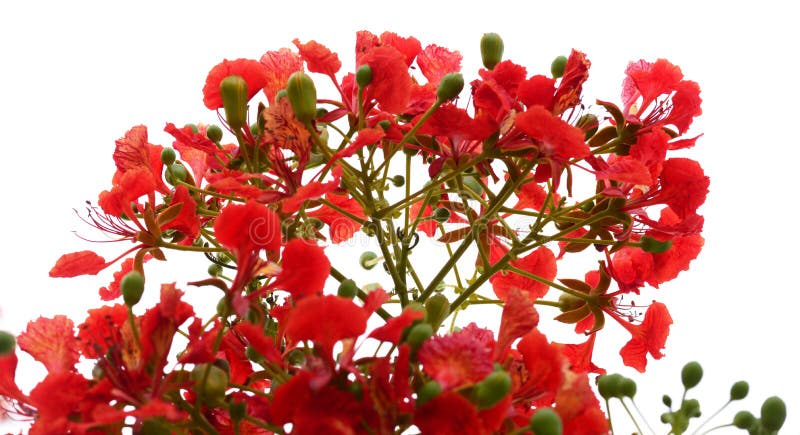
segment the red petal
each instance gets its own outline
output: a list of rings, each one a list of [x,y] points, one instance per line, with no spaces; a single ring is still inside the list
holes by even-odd
[[[79,374],[71,372],[51,373],[32,390],[30,394],[31,404],[36,407],[39,415],[36,423],[43,421],[65,420],[81,402],[84,396],[88,393],[89,381]]]
[[[95,275],[109,265],[104,258],[91,251],[86,250],[62,255],[57,261],[49,273],[49,277],[73,277],[83,275]]]
[[[563,433],[567,434],[584,435],[605,434],[609,432],[608,421],[595,394],[590,387],[588,376],[581,374],[570,373],[565,379],[564,383],[555,398],[555,408],[563,423]]]
[[[557,348],[549,342],[544,334],[535,329],[524,336],[517,345],[517,348],[522,355],[528,374],[527,384],[542,391],[542,397],[541,402],[545,403],[551,401],[561,384],[563,377],[563,357]]]
[[[572,344],[563,344],[561,348],[562,354],[570,361],[570,367],[573,372],[584,373],[590,373],[605,374],[606,370],[597,366],[591,361],[597,333],[592,333],[584,343]],[[586,329],[591,328],[591,324]]]
[[[603,170],[596,172],[596,180],[614,180],[629,183],[636,185],[648,185],[652,184],[652,180],[650,172],[646,166],[639,161],[626,156],[614,160],[608,167]]]
[[[380,43],[383,45],[391,46],[403,54],[406,65],[410,66],[414,61],[421,49],[421,42],[412,36],[410,37],[402,37],[392,32],[382,32],[380,36]]]
[[[133,270],[133,258],[127,258],[122,263],[120,269],[113,274],[113,281],[106,287],[99,288],[99,294],[102,301],[111,301],[121,296],[120,284],[122,279],[125,275]]]
[[[518,90],[518,98],[526,107],[530,107],[534,105],[540,105],[551,111],[555,90],[555,80],[551,78],[541,75],[535,75],[520,84]]]
[[[296,342],[304,340],[309,340],[329,351],[336,342],[346,338],[355,338],[362,334],[366,328],[367,314],[362,308],[354,304],[352,300],[330,295],[325,296],[310,296],[299,301],[290,314],[286,328],[286,335]]]
[[[17,386],[15,382],[15,375],[18,359],[15,353],[4,355],[0,355],[0,396],[12,398],[18,401],[24,402],[28,401],[26,397]]]
[[[650,279],[653,272],[654,264],[654,260],[653,255],[639,248],[628,247],[624,247],[613,254],[612,260],[613,272],[613,276],[617,281],[622,289],[637,288],[642,286]]]
[[[302,71],[303,67],[302,58],[287,48],[283,48],[277,51],[268,51],[261,57],[260,62],[266,67],[266,81],[263,90],[270,104],[273,104],[277,92],[285,88],[289,77],[293,73],[297,71]]]
[[[643,99],[640,109],[644,109],[659,95],[671,93],[683,77],[680,68],[663,59],[659,59],[654,63],[641,60],[629,64],[625,72],[626,77],[623,83],[622,98],[626,113],[640,95]]]
[[[702,168],[696,161],[686,158],[672,158],[665,161],[663,167],[660,178],[661,186],[661,193],[657,196],[676,213],[678,217],[683,218],[694,213],[705,201],[710,183],[709,177],[705,176]]]
[[[174,218],[161,226],[162,230],[173,229],[178,231],[185,236],[180,242],[184,244],[190,244],[196,239],[199,234],[200,226],[200,220],[197,214],[197,205],[186,186],[181,185],[177,186],[170,202],[170,206],[177,204],[182,204],[178,215]]]
[[[503,307],[494,359],[499,361],[516,339],[523,336],[536,327],[539,321],[539,316],[526,293],[516,288],[511,288]]]
[[[429,45],[417,55],[417,63],[423,76],[425,76],[428,82],[438,86],[441,78],[447,74],[460,71],[462,58],[461,54],[457,51],[452,51],[446,48],[435,45]]]
[[[214,229],[217,239],[223,246],[232,251],[238,256],[249,253],[257,249],[264,249],[273,253],[280,249],[281,239],[280,217],[274,212],[263,205],[251,200],[244,204],[231,204],[222,209],[214,224]]]
[[[412,80],[408,72],[408,67],[405,62],[405,56],[393,47],[383,46],[368,51],[360,60],[360,65],[368,64],[372,71],[372,82],[367,88],[367,97],[376,99],[383,111],[401,113],[407,108],[411,90]]]
[[[329,226],[331,241],[336,244],[349,240],[361,228],[361,224],[343,215],[336,210],[323,205],[322,207],[307,213],[307,217],[314,217],[319,219]],[[366,216],[360,204],[353,198],[348,195],[328,194],[324,197],[334,205],[339,208],[348,212],[353,215],[362,219],[366,219]]]
[[[301,205],[307,200],[313,200],[318,199],[338,188],[340,184],[338,180],[332,180],[332,181],[325,183],[314,181],[303,185],[298,188],[291,197],[284,199],[282,203],[282,211],[285,213],[290,214],[299,210]]]
[[[78,326],[78,342],[81,348],[81,352],[85,358],[98,358],[103,356],[108,350],[109,346],[122,342],[121,330],[128,317],[128,310],[126,306],[122,304],[118,304],[113,306],[104,306],[100,308],[88,310],[88,317],[84,322]]]
[[[521,291],[527,295],[530,301],[534,301],[544,296],[549,287],[545,284],[527,277],[511,272],[497,273],[490,278],[493,289],[498,298],[505,300],[511,290],[515,288]],[[556,262],[554,254],[547,247],[541,247],[524,257],[511,262],[512,266],[551,281],[555,278],[556,272]]]
[[[664,348],[669,332],[669,328],[673,321],[666,307],[663,303],[653,302],[647,310],[643,322],[639,325],[632,325],[628,328],[631,332],[633,336],[620,351],[624,364],[634,368],[641,372],[645,371],[647,362],[646,355],[649,353],[654,359],[660,359],[664,355],[660,352]]]
[[[515,119],[515,126],[531,138],[541,142],[540,151],[544,156],[552,156],[558,160],[565,161],[574,158],[582,158],[587,156],[591,153],[589,147],[584,141],[584,132],[579,129],[552,115],[548,110],[541,106],[534,106],[529,108],[524,112],[517,115]]]
[[[325,282],[330,274],[331,265],[322,247],[317,246],[316,242],[298,238],[288,242],[283,251],[281,264],[282,270],[275,281],[268,287],[274,289],[278,288],[288,291],[296,301],[313,294],[321,295]]]
[[[313,40],[303,44],[299,42],[299,39],[294,39],[293,42],[298,49],[301,56],[306,63],[309,71],[333,76],[341,67],[341,63],[337,54],[332,52],[325,46]]]
[[[208,109],[215,110],[219,109],[223,107],[222,100],[220,93],[220,84],[226,77],[234,75],[242,77],[247,84],[248,95],[248,99],[253,97],[257,93],[263,89],[267,82],[267,72],[265,66],[257,61],[249,59],[237,59],[232,61],[226,60],[212,68],[207,77],[205,85],[203,89],[204,103]]]
[[[265,334],[263,328],[248,322],[242,322],[235,325],[234,329],[247,339],[249,345],[253,347],[256,351],[268,360],[280,365],[282,365],[282,358],[280,353],[276,346],[273,338]]]
[[[17,339],[20,348],[28,353],[35,359],[44,364],[49,373],[72,371],[79,358],[79,354],[76,344],[73,321],[65,316],[59,315],[51,319],[42,317],[28,323],[26,330]]]
[[[414,416],[414,423],[420,430],[422,435],[442,434],[459,435],[477,435],[481,433],[481,425],[476,408],[465,398],[456,392],[452,391],[445,391],[416,409]]]
[[[582,85],[588,78],[588,73],[591,63],[586,57],[584,53],[577,51],[573,49],[566,63],[564,73],[554,96],[554,102],[553,113],[560,114],[565,110],[580,103],[580,96],[582,89]]]
[[[388,319],[384,325],[373,330],[368,337],[377,339],[377,340],[390,342],[397,345],[401,338],[403,330],[411,325],[415,320],[422,319],[425,315],[424,311],[417,310],[407,306],[399,316]]]

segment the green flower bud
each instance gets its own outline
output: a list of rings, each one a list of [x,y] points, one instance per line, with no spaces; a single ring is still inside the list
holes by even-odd
[[[432,326],[434,330],[437,330],[444,320],[446,319],[450,312],[450,304],[447,298],[439,292],[431,296],[425,301],[426,321],[428,323]]]
[[[478,409],[484,409],[491,408],[502,400],[510,392],[512,384],[510,375],[505,371],[494,371],[488,375],[474,386],[473,393],[473,400],[477,405]]]
[[[220,142],[223,136],[223,131],[219,126],[215,125],[209,125],[206,131],[206,136],[212,141],[216,143]]]
[[[448,209],[442,207],[436,208],[433,212],[433,219],[440,223],[444,223],[448,221],[451,217],[451,213]]]
[[[174,149],[170,147],[167,147],[162,150],[160,157],[162,162],[166,165],[171,165],[175,162],[176,158],[176,154]]]
[[[165,178],[168,183],[172,185],[176,185],[178,181],[185,182],[188,177],[188,172],[182,164],[178,163],[173,163],[169,168],[165,175]]]
[[[662,396],[662,401],[666,407],[671,408],[672,404],[672,399],[666,394]]]
[[[745,381],[738,381],[732,385],[730,392],[730,400],[733,401],[744,399],[748,395],[749,391],[749,384]]]
[[[701,380],[703,375],[703,371],[701,366],[697,361],[693,361],[686,364],[682,369],[681,373],[681,377],[682,383],[685,389],[688,390],[698,385]]]
[[[223,267],[218,264],[214,263],[214,264],[209,265],[207,271],[210,276],[215,276],[213,277],[220,276],[222,273],[222,268]]]
[[[442,390],[441,385],[436,381],[432,380],[422,385],[417,392],[417,400],[416,402],[417,406],[420,406],[432,399],[440,394]]]
[[[356,82],[359,88],[363,88],[370,84],[372,80],[373,76],[371,68],[368,64],[364,64],[357,69],[356,74]]]
[[[395,175],[395,176],[391,178],[391,180],[392,184],[396,187],[402,187],[405,183],[405,177],[401,175]]]
[[[286,358],[287,362],[292,366],[300,366],[306,363],[306,355],[301,349],[295,348],[289,352]]]
[[[633,379],[627,378],[623,378],[620,383],[619,387],[620,393],[622,397],[627,397],[632,399],[635,395],[637,391],[637,385]]]
[[[247,116],[248,90],[246,81],[242,77],[235,75],[231,75],[222,80],[220,84],[220,92],[225,112],[226,119],[231,129],[237,130],[247,125]]]
[[[195,366],[191,373],[190,379],[195,382],[195,392],[199,393],[203,398],[205,402],[213,404],[221,402],[228,387],[229,377],[227,373],[221,368],[213,364],[203,363]]]
[[[766,399],[762,404],[760,420],[762,426],[769,431],[776,431],[780,430],[784,423],[787,415],[786,407],[783,400],[776,396],[773,396]]]
[[[580,129],[584,131],[585,135],[585,140],[588,141],[597,132],[599,125],[599,121],[596,115],[588,113],[581,116],[577,122],[575,126]]]
[[[125,304],[131,307],[137,304],[141,299],[144,289],[145,280],[143,275],[137,271],[131,271],[123,277],[120,283],[120,288]]]
[[[359,289],[354,280],[350,279],[346,279],[341,282],[338,288],[337,292],[338,296],[350,299],[354,298],[358,293]]]
[[[748,411],[740,411],[735,414],[733,419],[732,424],[736,427],[740,429],[748,429],[752,427],[756,423],[756,419],[754,415]]]
[[[411,327],[406,337],[405,342],[413,349],[418,349],[422,344],[425,341],[432,337],[434,332],[432,326],[427,323],[417,323]]]
[[[388,120],[382,120],[377,123],[377,124],[379,127],[385,131],[389,129],[391,126],[391,122]]]
[[[536,411],[531,418],[530,423],[530,427],[534,434],[535,435],[561,435],[563,432],[563,425],[560,416],[551,408],[543,408]]]
[[[449,73],[441,79],[437,92],[437,99],[442,102],[450,100],[457,97],[464,87],[464,79],[461,73]]]
[[[480,43],[481,56],[483,65],[489,70],[492,70],[502,59],[504,48],[503,40],[501,38],[497,33],[485,33],[482,37]]]
[[[557,56],[551,64],[551,71],[553,78],[557,79],[563,76],[565,69],[567,61],[567,57],[563,56]]]
[[[286,88],[287,96],[292,107],[297,120],[303,123],[311,121],[315,117],[317,101],[315,86],[311,77],[301,71],[297,71],[289,77]]]
[[[597,380],[598,392],[604,399],[608,400],[612,398],[620,396],[620,385],[623,379],[623,376],[619,374],[612,374],[599,376]]]
[[[8,332],[4,331],[0,331],[0,356],[8,355],[14,352],[16,346],[15,339],[14,335]]]
[[[371,269],[380,261],[378,256],[375,252],[369,251],[365,251],[367,252],[362,253],[359,259],[359,263],[362,268],[369,270]]]

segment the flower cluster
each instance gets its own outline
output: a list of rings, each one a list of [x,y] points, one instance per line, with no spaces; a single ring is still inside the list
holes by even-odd
[[[103,304],[77,325],[65,316],[35,319],[15,340],[19,348],[47,367],[48,375],[26,394],[15,384],[16,345],[0,357],[0,392],[8,412],[32,419],[31,433],[117,433],[127,426],[137,433],[294,433],[391,434],[414,428],[424,434],[544,433],[603,434],[610,426],[592,386],[594,376],[605,372],[592,357],[595,341],[610,319],[631,334],[619,352],[625,364],[644,372],[649,358],[661,358],[672,320],[664,303],[631,304],[632,297],[675,278],[701,252],[703,218],[696,211],[705,202],[709,181],[698,162],[672,153],[692,147],[698,138],[685,136],[700,110],[699,86],[666,60],[632,62],[626,70],[619,104],[601,100],[587,106],[580,97],[592,63],[580,50],[555,59],[548,74],[534,74],[503,56],[503,42],[497,34],[484,34],[480,49],[484,68],[467,84],[461,73],[461,53],[389,32],[377,35],[363,30],[356,35],[355,65],[345,73],[338,55],[319,42],[294,40],[294,47],[267,52],[259,59],[226,60],[210,69],[203,91],[204,106],[218,114],[220,123],[164,127],[174,140],[170,148],[149,143],[147,127],[135,126],[116,142],[113,157],[117,173],[83,220],[129,245],[110,261],[89,249],[63,255],[49,272],[52,277],[90,276],[114,266],[113,281],[98,291]],[[209,274],[186,285],[215,287],[220,295],[216,313],[198,313],[175,283],[152,285],[146,278],[147,261],[164,261],[168,250],[197,252]],[[361,236],[380,250],[363,252],[360,266],[385,272],[380,283],[363,283],[354,259],[331,256],[333,248]],[[456,327],[457,314],[486,305],[501,307],[499,328],[494,331],[474,322]],[[576,341],[565,344],[549,340],[545,318],[574,326]],[[557,277],[560,261],[589,259],[592,266],[582,277]],[[314,80],[331,80],[334,96],[318,97]],[[142,294],[161,291],[156,305],[141,309]],[[95,364],[90,374],[76,368],[81,360]],[[447,253],[420,252],[424,242]]]

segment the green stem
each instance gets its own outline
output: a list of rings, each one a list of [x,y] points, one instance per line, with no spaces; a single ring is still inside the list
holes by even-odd
[[[622,404],[625,410],[634,424],[639,434],[643,434],[643,432],[640,427],[637,421],[624,401],[625,400],[619,399]]]

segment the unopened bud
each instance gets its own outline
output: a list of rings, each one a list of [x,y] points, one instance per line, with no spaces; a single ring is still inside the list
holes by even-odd
[[[457,97],[464,87],[464,79],[461,73],[449,73],[441,79],[437,92],[437,99],[442,102],[450,100]]]
[[[242,77],[235,75],[231,75],[222,80],[220,84],[220,92],[227,121],[232,130],[237,130],[247,125],[247,103],[249,99],[247,85],[246,81]]]
[[[432,380],[422,385],[417,392],[417,400],[416,402],[417,406],[420,406],[437,396],[441,393],[442,389],[441,385],[436,381]]]
[[[732,385],[730,392],[730,401],[742,400],[748,395],[749,391],[749,384],[745,381],[738,381]]]
[[[473,398],[479,409],[484,409],[491,408],[502,400],[511,390],[512,383],[510,375],[504,370],[492,372],[479,382],[475,386],[473,390]]]
[[[221,368],[213,364],[204,363],[196,365],[191,374],[191,378],[195,383],[195,391],[201,395],[206,403],[214,404],[220,402],[224,395],[228,387],[229,377],[227,373]]]
[[[287,96],[291,105],[297,120],[303,123],[311,121],[316,116],[317,102],[316,91],[315,86],[311,77],[301,71],[297,71],[289,77],[286,88]]]
[[[557,79],[563,76],[565,69],[565,67],[568,59],[564,56],[557,56],[551,64],[551,71],[553,78]]]
[[[139,271],[131,271],[123,277],[120,283],[120,288],[125,304],[131,307],[137,304],[141,299],[144,289],[144,284],[145,282],[144,277]]]
[[[531,418],[530,427],[535,435],[561,435],[563,432],[563,425],[560,416],[551,408],[544,408],[537,410]]]
[[[357,69],[356,74],[356,81],[357,85],[361,88],[365,87],[371,83],[373,77],[371,68],[368,64],[364,64]]]
[[[405,177],[401,175],[395,175],[395,176],[391,178],[391,180],[392,184],[396,187],[402,187],[405,183]]]
[[[482,36],[480,43],[481,56],[483,64],[488,70],[492,70],[502,59],[504,48],[504,44],[502,38],[496,33],[487,33]]]
[[[378,256],[375,252],[369,251],[365,251],[367,252],[362,253],[359,259],[359,264],[365,269],[369,270],[373,268],[380,260]]]
[[[686,364],[682,369],[681,373],[681,377],[682,383],[685,389],[688,390],[698,385],[701,380],[703,375],[703,371],[701,366],[697,361],[693,361]]]
[[[773,396],[766,399],[762,404],[760,420],[762,426],[769,431],[777,431],[781,429],[785,421],[787,413],[785,404],[783,400],[776,396]]]
[[[206,135],[212,142],[218,143],[222,139],[223,133],[222,129],[216,125],[210,125],[206,131]]]
[[[612,398],[620,396],[620,385],[623,379],[622,375],[618,374],[612,374],[608,375],[602,375],[597,379],[598,392],[604,399],[608,400]]]
[[[740,411],[735,414],[733,419],[732,424],[736,427],[740,429],[748,429],[752,427],[756,423],[756,419],[754,415],[748,411]]]
[[[406,337],[405,342],[413,349],[418,349],[422,344],[424,342],[433,336],[433,329],[431,325],[427,323],[417,323],[411,327]]]
[[[358,287],[353,279],[346,279],[341,282],[338,288],[337,292],[338,296],[350,299],[354,298],[358,293]]]
[[[440,223],[444,223],[448,221],[451,217],[451,213],[448,209],[442,207],[436,208],[433,212],[433,219]]]
[[[15,339],[14,335],[8,332],[4,331],[0,331],[0,356],[8,355],[14,352],[16,346]]]
[[[450,304],[446,296],[445,296],[440,293],[436,293],[428,298],[425,302],[426,320],[427,323],[431,324],[434,330],[437,330],[442,323],[450,313]]]
[[[637,384],[632,379],[628,378],[623,378],[619,386],[619,390],[622,397],[627,397],[632,399],[635,395],[637,391]]]
[[[161,153],[160,158],[163,164],[167,165],[171,165],[175,162],[176,158],[176,154],[173,148],[168,147],[163,149]]]

